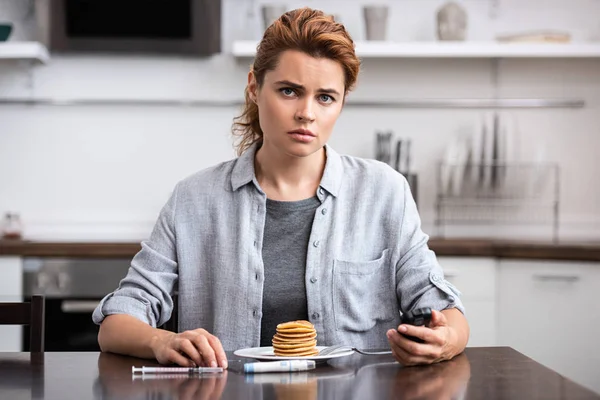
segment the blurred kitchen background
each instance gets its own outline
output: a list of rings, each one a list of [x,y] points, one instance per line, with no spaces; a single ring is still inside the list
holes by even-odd
[[[18,212],[27,238],[61,240],[139,240],[148,235],[158,211],[177,181],[199,169],[234,157],[230,132],[231,119],[239,112],[251,57],[246,57],[244,41],[258,41],[263,29],[262,2],[250,0],[221,0],[219,31],[206,31],[206,42],[220,34],[220,49],[213,55],[194,56],[192,50],[180,55],[136,54],[134,44],[124,53],[65,50],[53,52],[40,64],[23,49],[23,59],[9,59],[0,49],[0,211]],[[376,131],[392,131],[396,138],[411,139],[411,169],[418,174],[418,201],[425,229],[434,235],[440,161],[465,161],[460,154],[450,159],[447,150],[463,137],[477,134],[494,109],[481,109],[485,101],[459,106],[466,99],[526,99],[534,102],[496,110],[513,140],[507,159],[517,163],[556,163],[560,169],[560,237],[579,239],[600,237],[600,187],[594,178],[600,169],[600,30],[600,0],[550,1],[484,0],[458,1],[468,15],[464,47],[444,48],[438,40],[436,14],[445,2],[397,0],[380,3],[388,7],[386,42],[374,49],[366,47],[358,86],[336,126],[331,143],[340,153],[376,158]],[[43,38],[47,44],[49,27],[28,6],[59,4],[63,1],[0,0],[0,21],[7,20],[8,10],[16,25],[6,45]],[[567,34],[571,43],[551,44],[554,55],[537,59],[534,48],[529,59],[507,49],[505,57],[486,56],[499,35],[557,32]],[[270,1],[287,9],[308,5],[338,16],[360,46],[367,39],[363,9],[365,1]],[[494,234],[549,237],[552,233],[552,213],[543,217],[550,226],[519,224],[519,229],[454,224],[442,233],[466,235]],[[131,24],[143,24],[144,13],[141,9]],[[437,106],[430,100],[447,100]],[[231,54],[237,45],[241,55]]]
[[[599,243],[600,236],[600,41],[600,0],[380,0],[376,3],[354,0],[220,0],[157,1],[0,0],[0,69],[0,212],[5,240],[0,242],[0,295],[28,295],[56,281],[55,298],[66,287],[74,300],[80,300],[93,289],[73,289],[73,271],[88,268],[97,274],[85,282],[103,280],[100,265],[117,272],[103,278],[109,288],[117,284],[132,254],[127,250],[101,251],[93,246],[54,252],[55,243],[117,243],[134,246],[149,235],[158,213],[177,182],[192,173],[235,156],[230,131],[232,118],[238,115],[252,55],[271,14],[303,6],[320,8],[345,24],[356,43],[363,65],[356,91],[352,92],[329,143],[340,153],[383,160],[407,175],[417,200],[425,231],[434,237],[446,275],[462,289],[473,326],[472,345],[510,345],[600,392],[594,371],[600,370],[600,355],[594,340],[600,336],[600,319],[583,311],[593,307],[600,280],[600,259],[598,247],[583,251],[544,253],[516,253],[509,259],[450,240],[531,240],[547,245]],[[533,316],[531,310],[543,314],[580,311],[576,320],[590,325],[574,340],[568,327],[547,315]],[[61,319],[87,307],[83,302],[52,305]],[[95,339],[93,331],[86,338],[74,338],[72,343]],[[17,243],[19,238],[40,246],[33,248]],[[90,320],[86,310],[81,321]]]

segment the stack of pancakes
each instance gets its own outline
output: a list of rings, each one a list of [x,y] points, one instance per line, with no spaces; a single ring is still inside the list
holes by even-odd
[[[272,340],[274,352],[276,356],[296,357],[301,356],[312,356],[317,355],[319,351],[316,348],[317,341],[316,338],[317,335],[314,326],[308,321],[300,320],[282,323],[277,325],[276,332]]]

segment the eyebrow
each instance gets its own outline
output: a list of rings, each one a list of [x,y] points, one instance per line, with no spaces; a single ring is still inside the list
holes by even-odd
[[[280,85],[284,85],[289,86],[295,89],[304,90],[306,89],[303,85],[299,84],[286,80],[283,80],[275,82],[275,84]],[[317,91],[323,93],[340,95],[340,94],[337,90],[329,88],[322,88]]]

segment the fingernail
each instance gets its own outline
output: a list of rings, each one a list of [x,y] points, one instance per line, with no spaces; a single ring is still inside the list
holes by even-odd
[[[401,326],[397,329],[401,332],[406,332],[407,330],[406,326]]]
[[[211,363],[211,367],[218,367],[217,363],[216,361],[212,361]]]
[[[393,331],[389,330],[386,332],[387,337],[390,338],[392,337],[392,332]]]
[[[228,368],[228,363],[226,359],[222,359],[221,362],[221,366],[222,364],[223,368]]]

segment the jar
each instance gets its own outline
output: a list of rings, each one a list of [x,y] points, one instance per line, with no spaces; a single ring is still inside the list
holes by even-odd
[[[450,1],[437,10],[437,34],[438,40],[445,41],[465,41],[467,34],[468,16],[465,8],[456,2]]]
[[[23,229],[20,217],[17,213],[7,212],[4,217],[1,224],[0,223],[2,239],[11,240],[17,240],[22,238]]]

